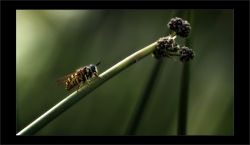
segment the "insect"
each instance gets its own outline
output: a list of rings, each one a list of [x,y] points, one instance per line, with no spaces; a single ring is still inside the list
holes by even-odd
[[[78,69],[75,72],[60,78],[55,81],[59,81],[60,82],[56,85],[59,86],[63,84],[66,84],[66,90],[70,90],[77,85],[78,85],[77,89],[77,93],[79,89],[83,84],[83,83],[87,82],[88,86],[92,89],[92,88],[89,83],[89,81],[88,79],[93,77],[95,76],[99,78],[104,79],[98,75],[98,72],[97,67],[100,63],[99,61],[96,65],[90,64],[89,66],[85,66]]]

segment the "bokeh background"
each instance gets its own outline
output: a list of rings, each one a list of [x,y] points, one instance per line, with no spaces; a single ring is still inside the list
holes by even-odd
[[[185,19],[186,10],[16,10],[16,17],[16,115],[16,128],[18,132],[70,94],[77,88],[70,91],[65,90],[65,86],[57,87],[54,81],[59,78],[73,72],[79,67],[91,64],[95,64],[100,60],[101,64],[98,68],[100,74],[131,54],[154,42],[169,33],[167,25],[171,18],[177,16]],[[187,129],[187,135],[234,135],[234,113],[233,109],[234,103],[234,78],[233,22],[233,10],[192,10],[191,35],[187,38],[192,40],[192,48],[196,54],[194,59],[190,62],[190,80],[188,88]],[[149,55],[134,65],[129,67],[99,87],[41,129],[34,135],[124,135],[128,127],[134,113],[138,108],[138,104],[141,100],[153,68],[159,62]],[[155,84],[152,84],[153,92],[143,112],[141,120],[136,128],[135,135],[177,135],[178,106],[180,96],[181,76],[184,63],[177,63],[170,59],[165,59]],[[179,37],[175,40],[183,47],[184,39]]]

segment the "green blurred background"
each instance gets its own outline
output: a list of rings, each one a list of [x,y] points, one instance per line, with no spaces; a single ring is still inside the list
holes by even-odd
[[[16,15],[16,97],[16,113],[17,133],[70,94],[75,91],[76,87],[69,91],[65,90],[65,86],[57,87],[54,81],[59,78],[73,72],[79,67],[97,63],[100,59],[101,63],[98,68],[100,74],[134,52],[154,42],[169,33],[167,25],[171,18],[177,16],[185,19],[186,10],[33,10],[17,10]],[[233,10],[192,10],[193,17],[191,33],[188,39],[192,40],[192,48],[197,56],[190,62],[190,77],[187,124],[187,135],[233,135],[234,128],[233,107],[234,101],[233,68]],[[129,67],[105,83],[71,107],[40,130],[34,135],[124,135],[131,119],[141,99],[151,73],[157,61],[149,55],[134,65]],[[144,111],[141,121],[136,130],[136,135],[177,135],[178,104],[181,84],[181,74],[183,67],[183,63],[177,63],[170,59],[165,59],[164,64],[156,84],[152,84],[155,88]],[[175,40],[183,47],[184,39],[179,37]]]

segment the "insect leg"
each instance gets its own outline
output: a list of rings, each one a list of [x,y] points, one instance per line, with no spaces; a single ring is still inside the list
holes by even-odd
[[[167,56],[173,60],[177,62],[176,60],[167,53],[166,54]]]
[[[77,88],[77,93],[78,91],[81,84],[79,84]]]
[[[78,91],[83,85],[83,83],[80,83],[78,86],[77,91],[78,93]]]
[[[96,72],[93,74],[99,78],[103,79],[105,78],[100,77]]]
[[[84,75],[89,87],[93,90],[89,83],[88,79],[87,79],[86,75]]]

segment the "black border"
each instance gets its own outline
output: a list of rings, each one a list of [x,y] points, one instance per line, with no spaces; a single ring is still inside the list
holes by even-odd
[[[247,85],[241,84],[245,80],[245,76],[249,75],[249,71],[246,69],[249,64],[242,64],[249,61],[245,60],[249,57],[249,52],[247,55],[244,50],[249,50],[249,1],[240,2],[236,1],[224,2],[212,1],[208,2],[194,1],[196,2],[185,1],[169,2],[171,1],[133,2],[99,2],[95,1],[91,2],[75,1],[63,1],[59,2],[45,1],[44,2],[38,1],[22,2],[18,1],[2,1],[1,10],[1,31],[1,36],[3,36],[1,40],[1,58],[3,63],[1,66],[1,71],[4,77],[1,77],[1,102],[1,139],[2,143],[28,144],[43,143],[43,144],[50,143],[72,144],[77,143],[143,143],[147,144],[152,143],[156,144],[157,143],[189,143],[196,144],[207,143],[211,144],[216,143],[232,144],[249,143],[249,97],[245,96],[243,92],[249,89]],[[16,17],[16,9],[54,9],[56,8],[65,9],[137,9],[139,5],[142,9],[235,9],[235,29],[234,27],[235,34],[235,47],[234,51],[235,69],[234,71],[235,75],[235,97],[234,101],[235,136],[62,136],[16,136],[16,121],[15,117],[16,111],[15,96],[15,92],[11,86],[10,80],[14,78],[10,75],[16,71],[14,70],[9,70],[15,68],[15,48],[16,46],[14,42],[16,38],[15,31]],[[3,85],[2,81],[10,83],[10,85]],[[14,58],[10,58],[9,56],[13,56]]]

